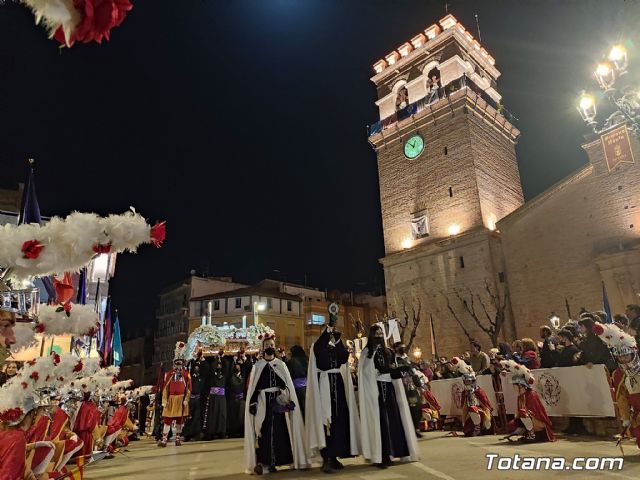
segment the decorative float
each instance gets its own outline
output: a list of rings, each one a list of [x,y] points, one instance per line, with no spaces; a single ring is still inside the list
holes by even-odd
[[[212,356],[223,350],[226,355],[233,355],[243,350],[246,354],[254,354],[260,351],[263,335],[267,334],[274,334],[274,332],[270,327],[263,325],[253,325],[247,328],[237,328],[233,327],[223,328],[218,328],[212,325],[206,324],[197,328],[189,335],[185,351],[187,359],[194,358],[197,351],[202,350],[203,356]]]

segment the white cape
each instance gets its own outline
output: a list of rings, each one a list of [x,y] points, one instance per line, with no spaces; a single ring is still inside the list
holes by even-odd
[[[373,463],[382,463],[381,431],[378,400],[377,373],[373,358],[366,357],[370,347],[366,346],[362,351],[359,359],[358,372],[358,387],[361,427],[362,454],[366,460]],[[417,438],[403,384],[400,378],[391,381],[394,387],[400,415],[409,451],[409,460],[418,462],[419,458]]]
[[[314,348],[315,342],[311,347],[309,359],[305,408],[305,416],[306,438],[310,456],[315,460],[319,460],[320,450],[326,447],[325,425],[330,425],[331,419],[331,404],[321,400],[321,382],[324,383],[322,389],[329,389],[328,375],[323,375],[319,382],[320,370],[317,369]],[[360,431],[358,410],[351,376],[347,362],[340,367],[340,373],[342,377],[345,389],[345,394],[349,411],[350,435],[350,453],[355,456],[360,455],[360,444],[359,437]]]
[[[244,442],[245,464],[247,473],[252,473],[256,464],[256,450],[257,437],[267,413],[263,402],[259,402],[258,411],[255,416],[249,413],[250,401],[262,372],[266,366],[270,363],[276,374],[285,382],[291,400],[296,404],[296,408],[291,412],[285,413],[294,462],[294,468],[299,469],[309,468],[304,440],[304,424],[294,386],[289,372],[284,362],[276,358],[269,362],[260,359],[253,367],[250,375],[245,410],[245,423]]]

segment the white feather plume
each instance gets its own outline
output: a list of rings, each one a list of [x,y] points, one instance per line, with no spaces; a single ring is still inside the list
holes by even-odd
[[[73,33],[81,19],[81,13],[74,8],[73,0],[20,0],[34,12],[36,25],[42,23],[47,30],[50,38],[53,37],[58,28],[62,27],[65,37],[66,43],[69,44]]]
[[[95,311],[93,306],[89,305],[73,304],[68,316],[65,311],[57,311],[60,306],[52,305],[41,305],[38,316],[38,320],[44,329],[43,333],[50,336],[69,335],[74,335],[76,336],[85,335],[97,326],[99,320],[98,315]]]
[[[17,225],[11,224],[0,226],[0,266],[11,269],[11,276],[17,279],[21,279],[31,276],[41,276],[70,271],[77,271],[88,263],[96,254],[92,248],[97,245],[111,245],[111,253],[118,253],[126,251],[135,252],[140,244],[151,243],[151,227],[142,216],[135,212],[130,211],[120,215],[113,215],[103,218],[91,213],[74,212],[65,218],[54,217],[44,225],[30,224]],[[44,247],[36,259],[25,258],[22,249],[25,242],[35,240]]]
[[[15,339],[16,337],[16,343],[10,346],[10,351],[14,354],[31,347],[37,345],[34,329],[35,325],[32,323],[17,322],[13,328]]]

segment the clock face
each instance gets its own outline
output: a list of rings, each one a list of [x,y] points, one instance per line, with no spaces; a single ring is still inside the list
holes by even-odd
[[[424,148],[424,139],[419,135],[417,134],[412,136],[405,142],[404,147],[404,152],[405,156],[409,159],[413,159],[419,156],[423,152]]]

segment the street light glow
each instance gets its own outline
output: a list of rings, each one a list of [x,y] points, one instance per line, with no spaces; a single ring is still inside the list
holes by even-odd
[[[401,247],[404,249],[410,249],[413,245],[412,239],[409,238],[405,238],[401,243]]]
[[[590,95],[584,95],[580,98],[579,105],[582,110],[586,110],[591,108],[594,104],[594,100],[592,96]]]
[[[453,223],[455,224],[451,224],[448,228],[448,234],[451,236],[457,235],[461,232],[461,228],[460,225]]]
[[[611,49],[608,57],[610,61],[616,62],[620,62],[620,61],[625,59],[626,55],[627,55],[625,47],[621,45],[614,45]]]
[[[257,310],[260,311],[265,311],[266,309],[266,305],[263,303],[258,303],[257,306]]]

